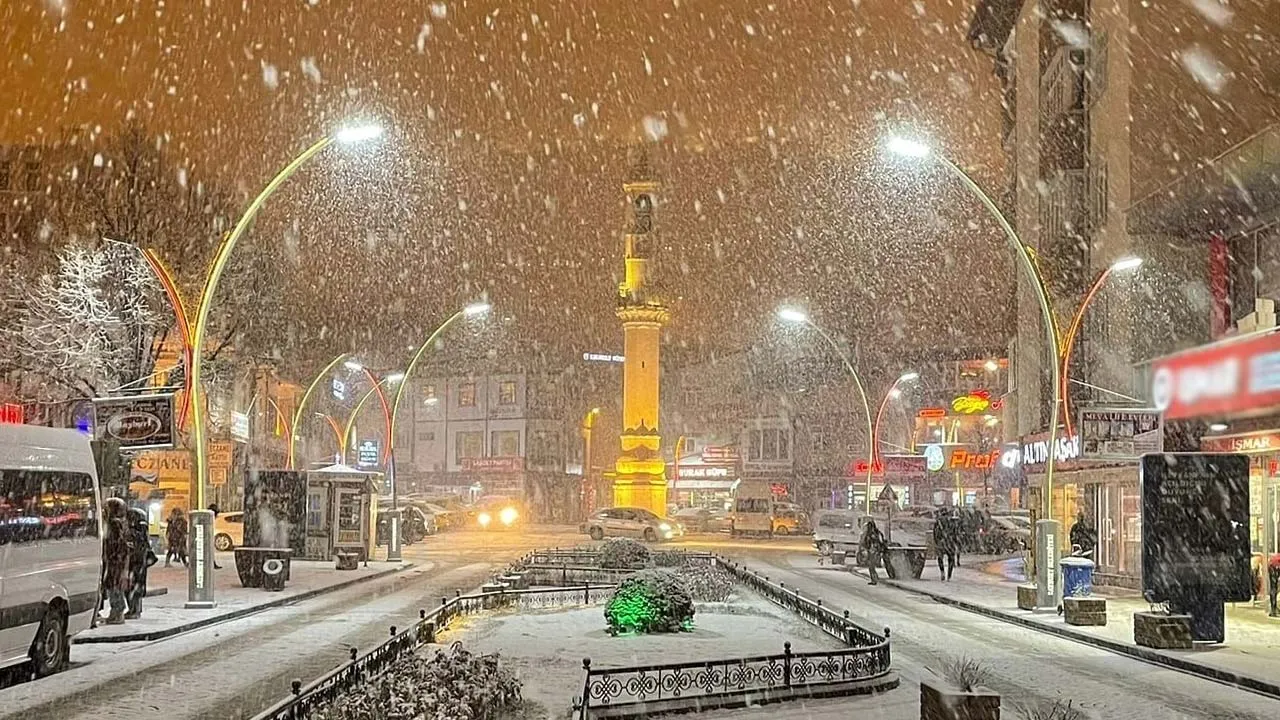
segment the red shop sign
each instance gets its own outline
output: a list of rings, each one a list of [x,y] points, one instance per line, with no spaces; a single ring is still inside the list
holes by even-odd
[[[1212,453],[1262,453],[1280,450],[1280,432],[1272,431],[1259,432],[1225,436],[1213,436],[1201,438],[1200,445],[1202,451]]]
[[[0,424],[24,424],[24,410],[22,405],[6,403],[0,405]]]
[[[1166,420],[1211,416],[1227,416],[1243,414],[1255,414],[1280,406],[1280,331],[1216,344],[1153,361],[1151,397],[1156,408],[1163,412]]]

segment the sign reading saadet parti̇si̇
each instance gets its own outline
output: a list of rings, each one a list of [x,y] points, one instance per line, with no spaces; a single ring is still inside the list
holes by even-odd
[[[174,448],[176,441],[174,397],[171,393],[123,397],[97,398],[93,400],[95,432],[97,439],[115,441],[122,450],[163,449]]]
[[[1243,602],[1253,599],[1249,521],[1249,458],[1241,454],[1166,453],[1143,455],[1141,464],[1142,528],[1142,569],[1144,594],[1153,602],[1182,601],[1192,595],[1220,602]]]

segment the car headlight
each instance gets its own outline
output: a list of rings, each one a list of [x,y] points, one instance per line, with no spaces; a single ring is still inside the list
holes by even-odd
[[[500,512],[499,517],[501,523],[508,526],[514,523],[518,517],[518,513],[515,508],[507,507]]]
[[[661,531],[669,533],[672,529],[671,525],[667,523],[662,523],[658,526]]]
[[[481,527],[487,527],[491,522],[492,518],[488,512],[481,512],[477,517],[477,521]]]

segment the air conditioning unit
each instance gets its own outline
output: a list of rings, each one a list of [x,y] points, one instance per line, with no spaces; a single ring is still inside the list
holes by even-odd
[[[1240,335],[1276,328],[1275,300],[1268,298],[1255,298],[1255,310],[1251,313],[1240,318],[1237,322],[1237,331]]]

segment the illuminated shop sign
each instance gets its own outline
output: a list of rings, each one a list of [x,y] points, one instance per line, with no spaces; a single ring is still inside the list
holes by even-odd
[[[1212,345],[1155,361],[1152,365],[1151,397],[1157,410],[1162,411],[1166,420],[1196,417],[1225,417],[1237,414],[1255,412],[1280,405],[1280,332],[1272,332],[1248,338]]]
[[[731,468],[725,467],[712,467],[699,466],[695,467],[680,467],[678,472],[680,479],[709,478],[728,478],[732,473]]]
[[[1000,410],[1003,406],[1003,400],[999,398],[992,399],[989,390],[977,390],[952,399],[951,407],[954,412],[966,415],[980,414],[993,410]]]
[[[1041,465],[1047,463],[1049,448],[1047,437],[1039,437],[1026,439],[1020,448],[1016,447],[1005,450],[1001,456],[1000,464],[1007,468],[1015,468],[1020,465],[1027,466]],[[1077,434],[1070,437],[1060,436],[1055,439],[1055,461],[1060,463],[1078,459],[1081,455],[1081,447],[1080,438]]]
[[[938,407],[936,408],[927,408],[921,409],[918,413],[918,417],[925,419],[938,419],[945,418],[948,414],[945,408]]]
[[[621,363],[625,362],[625,356],[621,355],[597,353],[588,352],[584,352],[582,356],[583,360],[591,362],[604,362]]]

